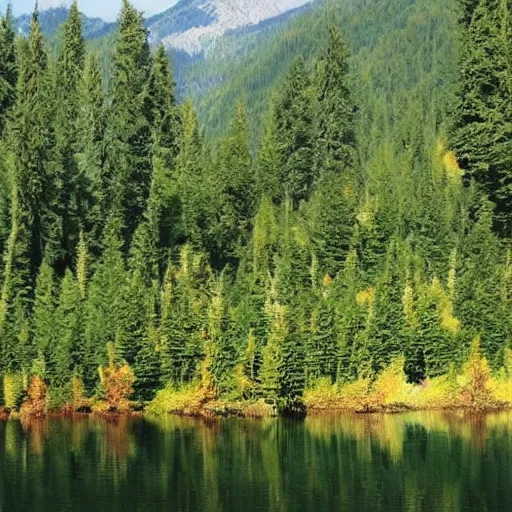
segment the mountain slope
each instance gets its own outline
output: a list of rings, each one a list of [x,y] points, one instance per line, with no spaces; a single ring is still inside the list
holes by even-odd
[[[454,80],[455,43],[453,29],[457,15],[457,2],[453,0],[368,0],[364,2],[357,0],[327,0],[312,4],[310,9],[294,18],[264,39],[258,37],[249,45],[241,58],[226,58],[220,50],[202,62],[189,67],[183,81],[186,95],[191,96],[197,106],[202,124],[206,126],[210,135],[216,136],[224,134],[237,98],[244,98],[248,106],[250,118],[257,133],[272,92],[282,79],[293,59],[300,56],[311,62],[322,49],[327,37],[327,24],[334,23],[340,27],[353,57],[354,89],[364,102],[376,100],[393,103],[389,108],[402,114],[408,95],[420,89],[436,95],[437,108],[444,108],[447,96],[445,87]],[[404,97],[403,105],[397,101],[397,93]],[[228,37],[221,42],[226,45]]]
[[[311,0],[250,0],[181,0],[178,4],[166,11],[148,19],[147,25],[150,30],[153,42],[162,41],[167,48],[182,50],[191,55],[203,52],[210,44],[230,31],[246,27],[258,25],[266,20],[277,17],[311,2]]]
[[[69,15],[69,9],[65,7],[58,7],[49,9],[39,12],[39,18],[43,31],[50,37],[56,34],[59,28]],[[83,15],[83,21],[84,35],[86,39],[95,39],[106,36],[114,30],[116,24],[106,22],[99,18],[91,18]],[[28,34],[30,27],[31,14],[19,16],[16,20],[16,26],[20,34]]]

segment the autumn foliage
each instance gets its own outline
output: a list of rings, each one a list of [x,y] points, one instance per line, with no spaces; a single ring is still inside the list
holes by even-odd
[[[111,363],[108,367],[99,369],[103,392],[103,399],[97,403],[93,410],[98,413],[121,413],[129,411],[130,407],[130,398],[133,393],[133,385],[135,381],[135,377],[133,371],[127,364],[117,365]]]
[[[23,417],[40,418],[46,416],[47,406],[47,401],[48,389],[47,385],[41,377],[37,376],[32,376],[27,392],[27,396],[20,409],[20,415]]]

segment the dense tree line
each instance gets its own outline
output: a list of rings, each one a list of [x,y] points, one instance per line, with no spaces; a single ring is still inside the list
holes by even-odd
[[[244,102],[233,105],[231,126],[219,144],[211,144],[204,134],[191,101],[178,104],[170,64],[163,47],[151,49],[141,14],[124,0],[119,20],[109,84],[104,86],[99,56],[86,48],[77,4],[73,3],[55,59],[48,51],[35,11],[28,38],[16,38],[10,9],[0,23],[0,248],[4,254],[0,306],[0,367],[5,389],[17,381],[21,393],[31,375],[48,383],[52,407],[68,403],[79,381],[88,397],[104,394],[105,366],[124,365],[134,371],[134,399],[148,402],[161,387],[199,382],[213,394],[234,398],[262,398],[288,408],[299,406],[305,388],[323,379],[341,383],[376,374],[397,356],[404,355],[406,372],[411,383],[442,374],[464,360],[472,337],[479,334],[492,367],[499,368],[512,335],[512,261],[506,238],[510,228],[507,216],[512,195],[508,181],[508,27],[495,24],[491,1],[465,2],[458,27],[464,44],[458,92],[449,115],[451,79],[444,78],[443,35],[433,30],[421,44],[411,45],[416,29],[414,23],[398,29],[392,44],[384,38],[358,67],[360,85],[349,70],[349,51],[337,23],[324,24],[325,43],[313,61],[296,58],[273,94],[256,151]],[[392,56],[404,78],[400,85],[380,82]],[[500,62],[491,63],[478,42],[489,32],[489,55]],[[509,7],[498,1],[507,16]]]

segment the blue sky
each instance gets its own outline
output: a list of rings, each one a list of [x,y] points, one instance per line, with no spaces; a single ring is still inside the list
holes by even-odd
[[[78,0],[80,9],[85,15],[100,17],[110,21],[115,20],[121,4],[121,0]],[[179,0],[132,0],[132,3],[139,9],[143,11],[148,15],[160,12],[174,5]],[[31,12],[35,4],[35,0],[11,0],[14,9],[15,15]],[[70,4],[72,0],[39,0],[39,4],[40,10],[50,7],[55,7]],[[8,0],[0,0],[0,10],[3,12],[7,6]]]

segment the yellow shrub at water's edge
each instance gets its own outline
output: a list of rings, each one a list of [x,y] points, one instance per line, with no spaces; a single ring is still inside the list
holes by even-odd
[[[179,389],[169,387],[158,392],[156,396],[147,408],[148,413],[156,415],[162,415],[170,413],[189,415],[195,415],[200,414],[202,407],[210,398],[201,385],[196,383],[191,383]]]
[[[24,375],[17,373],[19,374],[13,374],[5,375],[3,379],[3,386],[4,400],[5,408],[9,410],[16,410],[19,405],[19,403],[24,392]]]

